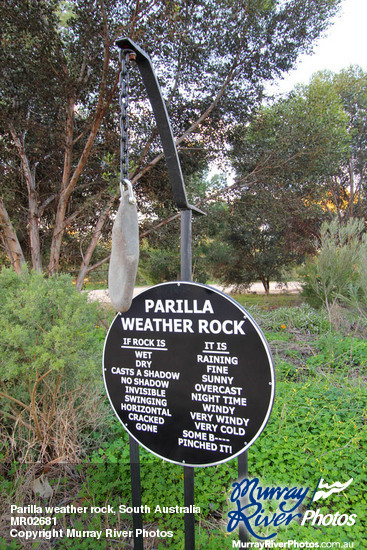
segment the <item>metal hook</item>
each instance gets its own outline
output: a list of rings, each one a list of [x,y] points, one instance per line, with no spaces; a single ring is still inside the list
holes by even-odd
[[[125,184],[128,192],[129,197],[127,201],[131,204],[136,204],[136,200],[134,194],[131,182],[127,179],[123,179],[120,183],[121,199],[125,188],[124,190],[124,186]]]

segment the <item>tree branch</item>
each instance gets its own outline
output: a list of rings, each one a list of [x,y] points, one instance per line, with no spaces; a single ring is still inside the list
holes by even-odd
[[[31,412],[31,408],[24,403],[17,399],[7,394],[0,391],[0,397],[2,397],[11,401],[19,405],[24,409],[30,412]]]
[[[91,240],[87,250],[83,258],[76,282],[76,289],[81,290],[83,285],[84,279],[87,273],[88,268],[92,255],[99,240],[102,230],[104,224],[112,206],[116,198],[112,197],[105,207],[98,221]]]
[[[44,211],[47,207],[57,196],[57,194],[53,194],[49,197],[39,206],[38,211],[38,216],[40,217],[43,215]]]
[[[40,240],[39,229],[38,206],[38,195],[36,187],[35,175],[35,171],[32,170],[26,153],[24,144],[18,136],[14,127],[11,123],[8,123],[8,127],[21,160],[22,169],[28,192],[29,218],[29,229],[31,249],[32,264],[34,269],[40,273],[42,270],[42,262]]]
[[[9,259],[11,264],[16,272],[20,274],[21,272],[22,265],[25,265],[25,259],[15,230],[9,217],[8,213],[1,197],[0,198],[0,220],[1,236]]]
[[[181,143],[205,121],[217,106],[224,94],[235,73],[239,60],[240,52],[239,50],[230,70],[211,104],[201,116],[179,137],[175,141],[177,147]],[[131,179],[132,184],[136,184],[136,182],[157,164],[161,160],[164,158],[163,152],[154,158],[150,163],[139,172],[134,174]]]

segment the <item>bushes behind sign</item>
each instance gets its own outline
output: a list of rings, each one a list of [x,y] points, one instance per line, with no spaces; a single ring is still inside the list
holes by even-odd
[[[0,274],[0,377],[3,381],[0,389],[1,407],[3,413],[3,426],[0,452],[3,460],[19,459],[29,462],[43,462],[55,459],[75,461],[81,451],[80,440],[85,436],[87,424],[91,425],[101,416],[98,395],[94,387],[100,375],[99,366],[104,333],[98,325],[99,313],[96,305],[87,303],[86,297],[75,290],[69,277],[65,275],[47,278],[35,272],[24,271],[20,276],[10,269],[3,269]],[[88,392],[88,385],[91,381],[94,385],[93,392]],[[28,445],[17,445],[24,438]]]

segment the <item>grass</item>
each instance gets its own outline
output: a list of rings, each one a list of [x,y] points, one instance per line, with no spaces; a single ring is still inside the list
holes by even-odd
[[[286,529],[280,529],[276,539],[277,543],[292,540],[300,542],[354,541],[354,548],[364,548],[365,538],[364,522],[366,502],[365,479],[367,435],[366,431],[367,401],[366,385],[363,375],[367,362],[367,348],[362,338],[357,339],[351,328],[347,334],[336,333],[329,324],[324,311],[311,309],[298,294],[278,294],[268,295],[242,294],[232,296],[250,312],[265,333],[273,354],[276,373],[276,397],[272,414],[263,433],[249,450],[249,477],[260,477],[264,486],[287,485],[291,484],[306,487],[314,487],[321,475],[328,483],[343,482],[353,477],[353,483],[341,498],[337,495],[314,505],[312,509],[320,508],[323,514],[357,514],[357,521],[353,529],[346,526],[315,527],[311,525],[301,527],[295,521]],[[100,433],[95,432],[95,437],[100,443],[100,448],[88,457],[88,462],[78,474],[67,470],[58,482],[64,491],[61,497],[67,502],[116,506],[130,503],[130,489],[128,437],[111,412],[109,421]],[[196,519],[196,549],[220,550],[232,547],[232,537],[226,533],[228,498],[231,486],[236,477],[236,459],[216,467],[195,469],[195,503],[201,507],[202,513]],[[141,448],[143,503],[154,509],[154,504],[171,505],[183,502],[183,472],[181,467],[163,461]],[[183,550],[183,518],[175,515],[170,516],[152,513],[143,517],[148,528],[173,529],[174,540],[145,540],[145,549]],[[119,529],[131,527],[129,516],[102,515],[82,518],[67,517],[70,526],[78,525],[82,528],[100,529],[106,526]],[[79,550],[103,550],[107,548],[103,542],[65,539],[52,547]],[[0,538],[0,548],[21,548],[18,541],[3,540],[3,547]],[[5,493],[11,492],[10,480],[5,475],[0,489]],[[129,548],[125,542],[115,541],[113,550]],[[56,491],[56,479],[52,484]]]
[[[257,306],[265,310],[269,310],[281,307],[291,307],[300,306],[304,301],[302,297],[297,293],[287,294],[289,293],[282,293],[278,294],[271,294],[267,295],[253,294],[232,294],[231,296],[244,307]]]

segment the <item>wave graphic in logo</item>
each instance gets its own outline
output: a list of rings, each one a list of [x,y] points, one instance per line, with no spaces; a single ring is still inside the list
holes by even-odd
[[[341,492],[345,490],[352,482],[353,478],[345,483],[336,482],[330,485],[326,483],[324,479],[320,477],[319,481],[315,490],[312,502],[316,501],[322,498],[326,499],[328,497],[332,494]]]

